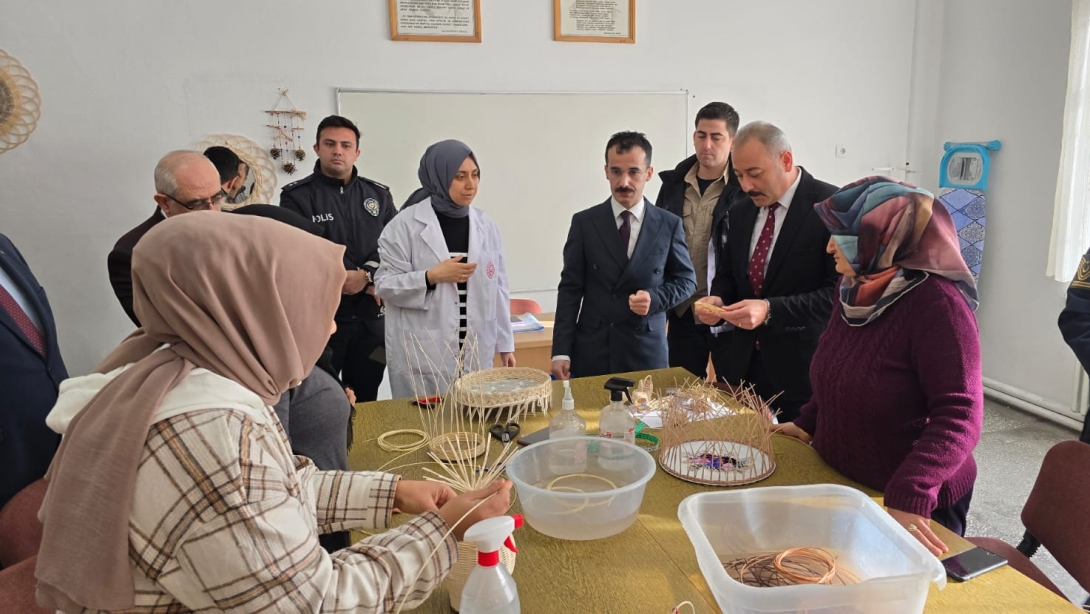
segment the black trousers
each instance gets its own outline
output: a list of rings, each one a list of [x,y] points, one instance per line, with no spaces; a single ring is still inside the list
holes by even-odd
[[[804,388],[798,387],[792,389],[786,388],[777,382],[773,374],[765,365],[761,351],[755,348],[751,357],[747,373],[744,380],[747,385],[752,385],[756,393],[767,401],[777,395],[780,395],[769,403],[773,411],[778,412],[777,417],[779,423],[792,422],[798,417],[802,406],[810,400],[811,392],[808,387]]]
[[[1090,412],[1084,420],[1083,428],[1081,433],[1080,440],[1085,443],[1090,443]]]
[[[725,351],[728,332],[715,335],[710,332],[710,327],[696,324],[691,307],[679,317],[672,309],[667,313],[668,331],[669,366],[684,368],[696,376],[703,379],[707,378],[707,368],[710,354],[717,377],[726,372]]]
[[[344,385],[353,389],[358,402],[369,402],[377,399],[378,389],[384,377],[385,363],[374,360],[373,356],[384,344],[384,340],[373,334],[364,321],[337,321],[337,330],[329,339],[329,347],[332,351],[332,361],[333,369],[338,372]]]
[[[942,525],[954,533],[964,537],[967,525],[967,517],[973,492],[972,487],[961,499],[948,507],[942,508],[937,508],[932,512],[931,517],[932,521]]]

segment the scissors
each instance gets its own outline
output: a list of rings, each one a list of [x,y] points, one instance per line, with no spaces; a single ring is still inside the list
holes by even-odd
[[[491,436],[505,444],[507,444],[519,435],[520,431],[520,426],[516,423],[509,423],[505,424],[494,424],[489,429]]]

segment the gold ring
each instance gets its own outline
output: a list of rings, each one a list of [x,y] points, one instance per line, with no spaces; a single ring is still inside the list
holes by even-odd
[[[911,523],[906,527],[908,532],[917,532],[918,528],[915,524]]]

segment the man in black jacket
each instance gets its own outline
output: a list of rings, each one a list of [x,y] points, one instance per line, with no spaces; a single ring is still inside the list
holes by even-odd
[[[722,377],[730,384],[750,383],[765,400],[780,394],[772,403],[781,423],[794,420],[811,395],[809,367],[820,336],[830,316],[834,289],[838,278],[833,257],[825,250],[831,236],[812,206],[830,197],[838,187],[814,179],[804,168],[795,165],[791,148],[782,130],[766,122],[752,122],[739,130],[732,148],[733,166],[747,197],[736,202],[730,209],[726,260],[717,269],[710,296],[698,301],[723,309],[715,316],[703,310],[697,312],[705,324],[717,324],[722,318],[736,327],[730,336]]]
[[[155,195],[156,209],[150,217],[124,235],[116,242],[107,259],[109,279],[116,296],[126,314],[137,327],[140,323],[133,309],[133,289],[131,273],[132,252],[138,241],[155,226],[166,218],[195,211],[210,210],[219,210],[227,195],[222,189],[218,171],[212,162],[199,152],[176,149],[161,158],[154,170]]]
[[[321,120],[314,149],[318,158],[312,175],[283,187],[280,205],[324,226],[326,238],[346,247],[344,265],[348,273],[344,286],[341,303],[336,315],[337,331],[330,339],[334,369],[340,372],[344,383],[354,390],[360,402],[375,401],[385,368],[384,333],[381,303],[374,293],[373,276],[378,267],[378,239],[386,225],[396,214],[389,188],[359,175],[354,165],[360,154],[358,128],[348,119],[334,115]]]
[[[693,138],[695,154],[679,163],[675,169],[659,173],[662,183],[655,205],[682,218],[686,242],[697,280],[697,291],[685,301],[668,312],[669,366],[685,368],[700,378],[705,378],[710,354],[717,374],[725,368],[726,340],[730,326],[710,327],[700,322],[693,313],[693,303],[707,295],[718,262],[722,261],[726,236],[727,212],[731,203],[740,196],[740,189],[729,165],[731,145],[739,126],[739,116],[732,106],[723,102],[711,102],[700,109],[696,116]]]
[[[1066,305],[1059,317],[1059,328],[1064,339],[1074,352],[1084,369],[1090,371],[1090,251],[1082,257],[1075,277],[1068,288]],[[1090,417],[1085,418],[1080,440],[1090,444]]]

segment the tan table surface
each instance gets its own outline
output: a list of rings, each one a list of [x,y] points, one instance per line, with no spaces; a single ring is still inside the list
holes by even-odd
[[[547,372],[551,372],[552,352],[552,339],[555,313],[549,312],[545,313],[534,314],[536,319],[544,326],[544,330],[528,332],[514,332],[516,366],[536,368]],[[494,367],[502,366],[498,353],[494,358]]]
[[[715,489],[681,481],[659,470],[649,482],[636,524],[622,533],[606,539],[582,542],[558,540],[540,534],[527,525],[514,534],[519,550],[514,575],[519,591],[523,613],[592,612],[669,614],[677,603],[690,600],[699,612],[718,612],[718,608],[698,566],[694,551],[677,517],[678,504],[688,495]],[[1080,610],[1008,566],[965,583],[949,582],[942,592],[932,585],[925,612],[966,614],[1071,612]],[[418,410],[405,399],[358,404],[355,422],[355,444],[348,458],[352,470],[376,470],[384,465],[409,479],[421,479],[420,465],[396,469],[400,466],[427,460],[423,450],[393,461],[398,455],[380,450],[372,441],[382,433],[396,429],[421,428]],[[769,478],[751,487],[827,483],[850,485],[878,498],[880,493],[863,487],[834,471],[808,446],[792,438],[777,436],[774,441],[777,469]],[[588,422],[588,433],[596,433],[598,410],[608,402],[608,392],[601,388],[606,376],[571,380],[577,409]],[[673,386],[692,377],[682,369],[651,371],[657,389]],[[438,589],[416,612],[450,612],[449,603],[445,590]],[[972,544],[937,525],[936,532],[955,553],[971,548]],[[522,422],[523,434],[547,427],[548,417],[535,416]],[[559,407],[563,386],[557,381],[554,390],[554,406]],[[512,513],[520,511],[517,499]],[[630,375],[634,380],[648,373]]]

